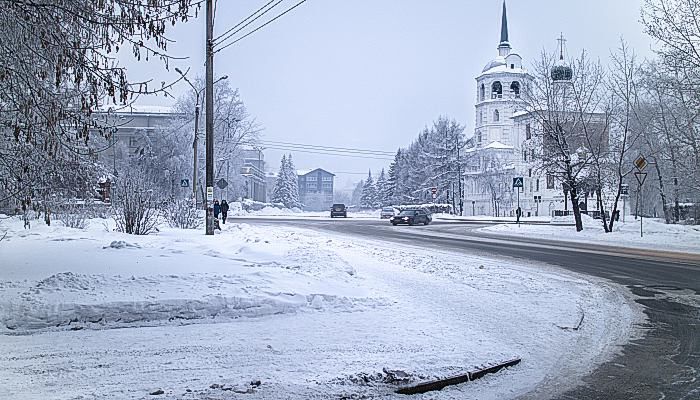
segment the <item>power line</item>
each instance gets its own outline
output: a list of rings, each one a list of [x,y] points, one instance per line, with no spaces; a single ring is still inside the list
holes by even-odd
[[[250,32],[216,50],[215,53],[217,53],[234,44],[242,40],[256,32],[266,26],[290,12],[305,2],[307,0],[301,0],[293,6],[269,20],[265,23],[256,28]]]
[[[290,147],[299,147],[303,149],[309,149],[325,151],[345,152],[361,154],[381,156],[394,156],[394,152],[375,150],[353,148],[339,147],[315,145],[298,143],[261,140],[260,143],[264,145],[273,145],[271,146],[280,145]]]
[[[263,16],[279,4],[285,0],[270,0],[270,1],[240,22],[223,33],[217,37],[213,40],[214,44],[220,41],[222,42],[230,38]],[[271,6],[261,13],[260,12],[271,4],[276,1],[276,3]],[[253,19],[247,23],[245,22],[252,18]],[[260,14],[256,16],[259,12]],[[242,26],[240,25],[245,24]]]
[[[338,152],[336,153],[325,151],[327,152],[316,150],[309,150],[301,149],[293,147],[287,147],[279,145],[280,146],[265,146],[266,149],[278,150],[299,152],[315,154],[333,156],[352,157],[356,158],[371,159],[388,161],[392,161],[394,158],[382,157],[377,157],[369,155],[348,153],[346,152],[342,153]]]

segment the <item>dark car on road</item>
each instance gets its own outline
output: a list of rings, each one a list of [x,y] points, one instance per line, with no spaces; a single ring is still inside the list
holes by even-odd
[[[331,215],[330,213],[331,218],[338,217],[348,218],[347,217],[347,209],[345,205],[346,204],[333,204],[331,208]]]
[[[432,221],[432,217],[430,213],[425,210],[421,209],[402,210],[398,215],[390,218],[390,222],[395,226],[399,224],[403,224],[412,225],[421,224],[428,225]]]

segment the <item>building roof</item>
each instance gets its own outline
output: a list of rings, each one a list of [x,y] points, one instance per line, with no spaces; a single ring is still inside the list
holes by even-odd
[[[515,148],[498,141],[494,141],[483,147],[485,149],[509,150],[511,150]]]
[[[122,114],[176,114],[171,107],[167,106],[145,105],[121,105],[107,104],[100,107],[100,110],[104,112],[112,112]]]
[[[319,170],[324,172],[330,175],[335,176],[335,174],[329,172],[321,168],[316,168],[314,169],[309,169],[301,170],[297,170],[297,175],[300,176],[304,176],[309,174],[312,172],[318,171]]]

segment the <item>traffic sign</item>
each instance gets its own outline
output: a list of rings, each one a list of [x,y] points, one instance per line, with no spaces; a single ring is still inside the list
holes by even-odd
[[[212,201],[213,199],[214,192],[214,188],[212,187],[207,187],[206,190],[207,201]]]
[[[221,190],[225,189],[228,185],[227,181],[225,179],[221,178],[221,179],[217,181],[217,187],[221,189]]]
[[[181,183],[180,186],[183,187],[189,187],[189,180],[187,179],[181,179]]]
[[[629,193],[629,185],[627,184],[621,184],[621,195],[628,195]]]
[[[635,160],[634,163],[635,166],[640,172],[644,170],[648,164],[647,160],[644,156],[640,154]]]
[[[640,186],[643,185],[647,176],[647,173],[643,172],[635,172],[634,174]]]
[[[523,188],[523,177],[514,177],[513,180],[513,188]]]

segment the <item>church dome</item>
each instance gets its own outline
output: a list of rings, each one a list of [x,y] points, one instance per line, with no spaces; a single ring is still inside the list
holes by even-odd
[[[552,80],[556,82],[561,81],[570,81],[573,75],[572,70],[569,66],[563,65],[557,65],[551,68],[551,76]]]
[[[508,65],[507,64],[505,58],[506,57],[499,56],[495,58],[495,59],[488,63],[486,65],[482,71],[484,73],[494,68],[495,68]]]

